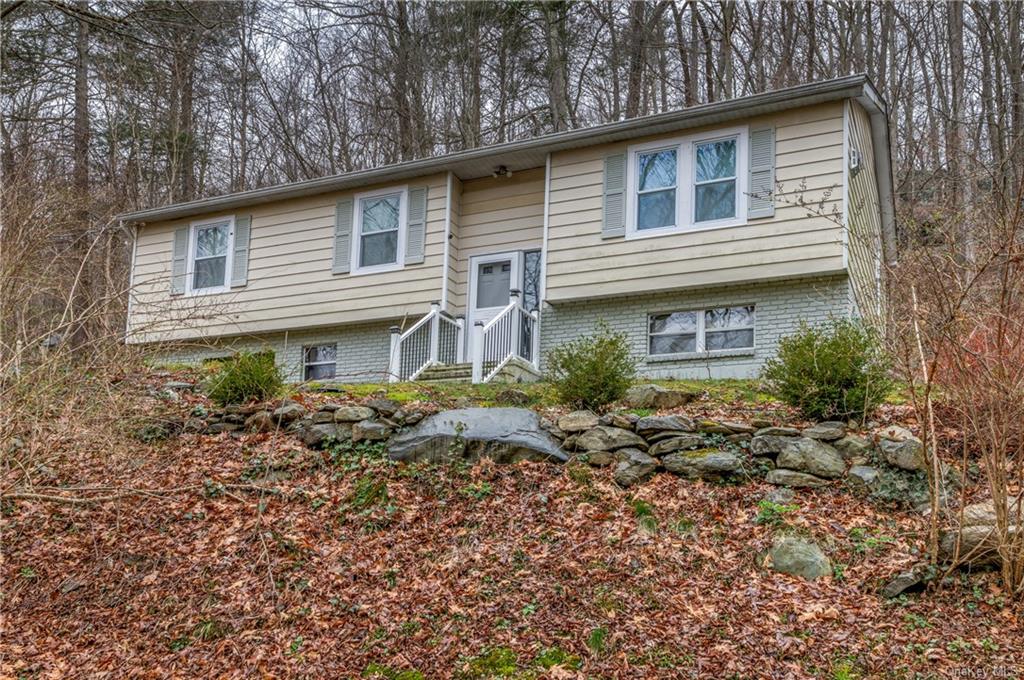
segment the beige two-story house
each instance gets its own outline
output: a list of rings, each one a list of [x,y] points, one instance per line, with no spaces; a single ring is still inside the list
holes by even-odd
[[[881,263],[892,256],[893,212],[886,106],[865,76],[850,76],[677,111],[361,171],[133,212],[123,219],[136,226],[127,335],[130,343],[151,343],[166,361],[196,362],[237,351],[270,349],[290,380],[382,381],[448,377],[485,381],[505,377],[528,378],[543,371],[547,350],[605,324],[630,338],[641,373],[653,377],[752,377],[796,324],[857,315],[876,322],[881,318]]]

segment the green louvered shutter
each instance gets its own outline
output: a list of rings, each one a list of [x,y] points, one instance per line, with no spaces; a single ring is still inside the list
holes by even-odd
[[[604,182],[603,205],[602,238],[624,237],[625,233],[625,179],[626,157],[624,153],[607,156],[604,160]]]
[[[334,248],[332,274],[344,274],[350,272],[351,262],[351,236],[353,220],[353,212],[354,202],[352,198],[347,198],[336,201],[336,214],[334,236]]]
[[[748,207],[748,219],[754,219],[770,217],[774,216],[774,189],[775,141],[773,128],[751,129],[749,142],[750,154],[749,162]]]
[[[231,287],[240,287],[247,285],[247,275],[249,256],[249,249],[251,226],[251,216],[236,217],[234,231],[234,238],[231,279]]]
[[[188,240],[189,227],[181,227],[174,231],[171,277],[171,295],[181,295],[185,294]]]
[[[414,187],[409,189],[408,221],[406,239],[406,245],[405,264],[419,264],[424,262],[426,216],[427,187]]]

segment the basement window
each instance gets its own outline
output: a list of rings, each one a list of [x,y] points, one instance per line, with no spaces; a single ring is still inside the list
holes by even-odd
[[[648,343],[648,355],[658,356],[743,350],[752,350],[754,346],[755,316],[754,305],[747,305],[653,314],[649,316]]]
[[[336,344],[328,344],[304,347],[304,380],[322,380],[333,379],[336,374]]]

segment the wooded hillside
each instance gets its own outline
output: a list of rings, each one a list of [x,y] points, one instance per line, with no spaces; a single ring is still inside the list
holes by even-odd
[[[1019,3],[678,2],[428,3],[400,2],[72,2],[3,2],[2,41],[3,302],[1,351],[8,355],[18,340],[31,344],[57,330],[82,337],[120,327],[127,283],[128,231],[111,218],[120,211],[315,177],[669,110],[855,72],[868,73],[890,104],[898,206],[916,222],[902,222],[905,247],[929,238],[929,220],[935,209],[1013,195],[1024,167],[1023,9]],[[70,322],[85,316],[98,317],[84,328]]]

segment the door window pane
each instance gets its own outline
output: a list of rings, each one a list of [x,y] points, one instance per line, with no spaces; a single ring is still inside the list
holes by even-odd
[[[524,274],[523,293],[524,307],[529,311],[539,308],[540,300],[541,260],[541,251],[529,251],[524,254]]]
[[[476,308],[482,308],[503,307],[508,304],[512,285],[511,270],[511,261],[498,262],[478,265]]]

